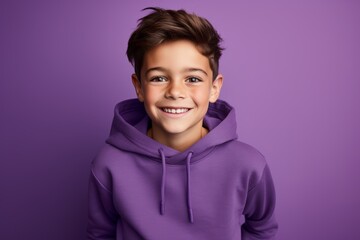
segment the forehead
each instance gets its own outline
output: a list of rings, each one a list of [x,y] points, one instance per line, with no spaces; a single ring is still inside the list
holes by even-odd
[[[194,43],[190,41],[186,40],[179,40],[163,43],[158,46],[147,51],[144,56],[143,69],[145,71],[150,68],[159,67],[165,68],[173,71],[180,70],[186,68],[198,68],[202,69],[207,72],[211,71],[210,64],[208,58],[201,53]]]

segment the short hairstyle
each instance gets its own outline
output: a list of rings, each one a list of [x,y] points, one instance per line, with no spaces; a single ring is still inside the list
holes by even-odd
[[[144,17],[139,19],[137,27],[130,37],[128,42],[127,55],[129,62],[134,66],[136,74],[139,80],[144,56],[149,50],[166,42],[178,40],[188,40],[194,43],[200,52],[209,59],[209,64],[213,73],[213,79],[215,79],[218,74],[219,62],[223,48],[219,46],[222,39],[209,21],[194,14],[190,14],[183,10],[168,10],[160,8],[149,7],[142,10],[152,10],[152,12]]]

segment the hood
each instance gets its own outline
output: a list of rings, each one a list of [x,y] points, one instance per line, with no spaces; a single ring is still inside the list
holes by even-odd
[[[117,148],[125,151],[143,155],[151,158],[159,159],[159,149],[162,149],[165,156],[167,164],[184,164],[188,151],[193,153],[191,162],[194,162],[202,158],[202,155],[216,146],[237,138],[236,129],[236,125],[235,110],[225,101],[219,100],[215,103],[210,103],[207,113],[204,119],[204,125],[209,129],[209,133],[193,145],[183,152],[179,152],[156,141],[146,135],[150,120],[145,111],[144,104],[136,99],[131,99],[118,103],[115,107],[114,115],[110,135],[106,142]]]
[[[150,124],[150,120],[145,110],[143,103],[135,99],[131,99],[118,103],[116,106],[110,134],[107,143],[119,149],[130,153],[144,156],[144,160],[154,160],[162,163],[162,173],[160,211],[162,215],[165,213],[165,208],[166,168],[167,164],[184,165],[186,168],[187,190],[187,201],[189,220],[192,224],[194,220],[191,204],[191,179],[190,172],[191,164],[203,158],[217,146],[236,139],[237,138],[236,129],[236,121],[234,108],[224,101],[218,99],[216,103],[210,103],[207,113],[204,119],[204,126],[209,130],[208,134],[184,151],[180,152],[164,145],[147,136],[147,131]]]

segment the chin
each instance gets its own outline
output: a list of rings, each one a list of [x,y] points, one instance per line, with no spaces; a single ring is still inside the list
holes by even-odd
[[[167,134],[180,134],[186,132],[186,129],[178,128],[164,128],[164,132]]]

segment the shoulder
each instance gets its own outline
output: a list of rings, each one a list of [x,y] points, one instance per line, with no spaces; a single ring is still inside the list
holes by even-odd
[[[92,162],[92,168],[96,170],[104,170],[112,165],[116,163],[116,159],[119,159],[124,153],[120,150],[116,148],[109,144],[105,143],[100,149],[95,156]]]
[[[246,143],[237,140],[235,141],[231,141],[224,145],[224,150],[228,151],[235,157],[236,161],[239,161],[245,164],[250,164],[255,166],[253,167],[263,167],[266,163],[266,161],[264,155],[256,148]]]
[[[226,159],[225,159],[231,168],[233,168],[242,176],[249,179],[254,183],[260,180],[267,165],[266,159],[262,153],[256,148],[246,143],[236,140],[223,145],[221,151],[220,151]]]
[[[91,169],[92,175],[103,185],[107,187],[105,188],[111,189],[112,187],[112,173],[114,169],[117,169],[117,165],[118,165],[120,161],[119,160],[124,158],[127,154],[123,151],[112,146],[112,145],[105,143],[100,149],[93,159],[91,165]]]

